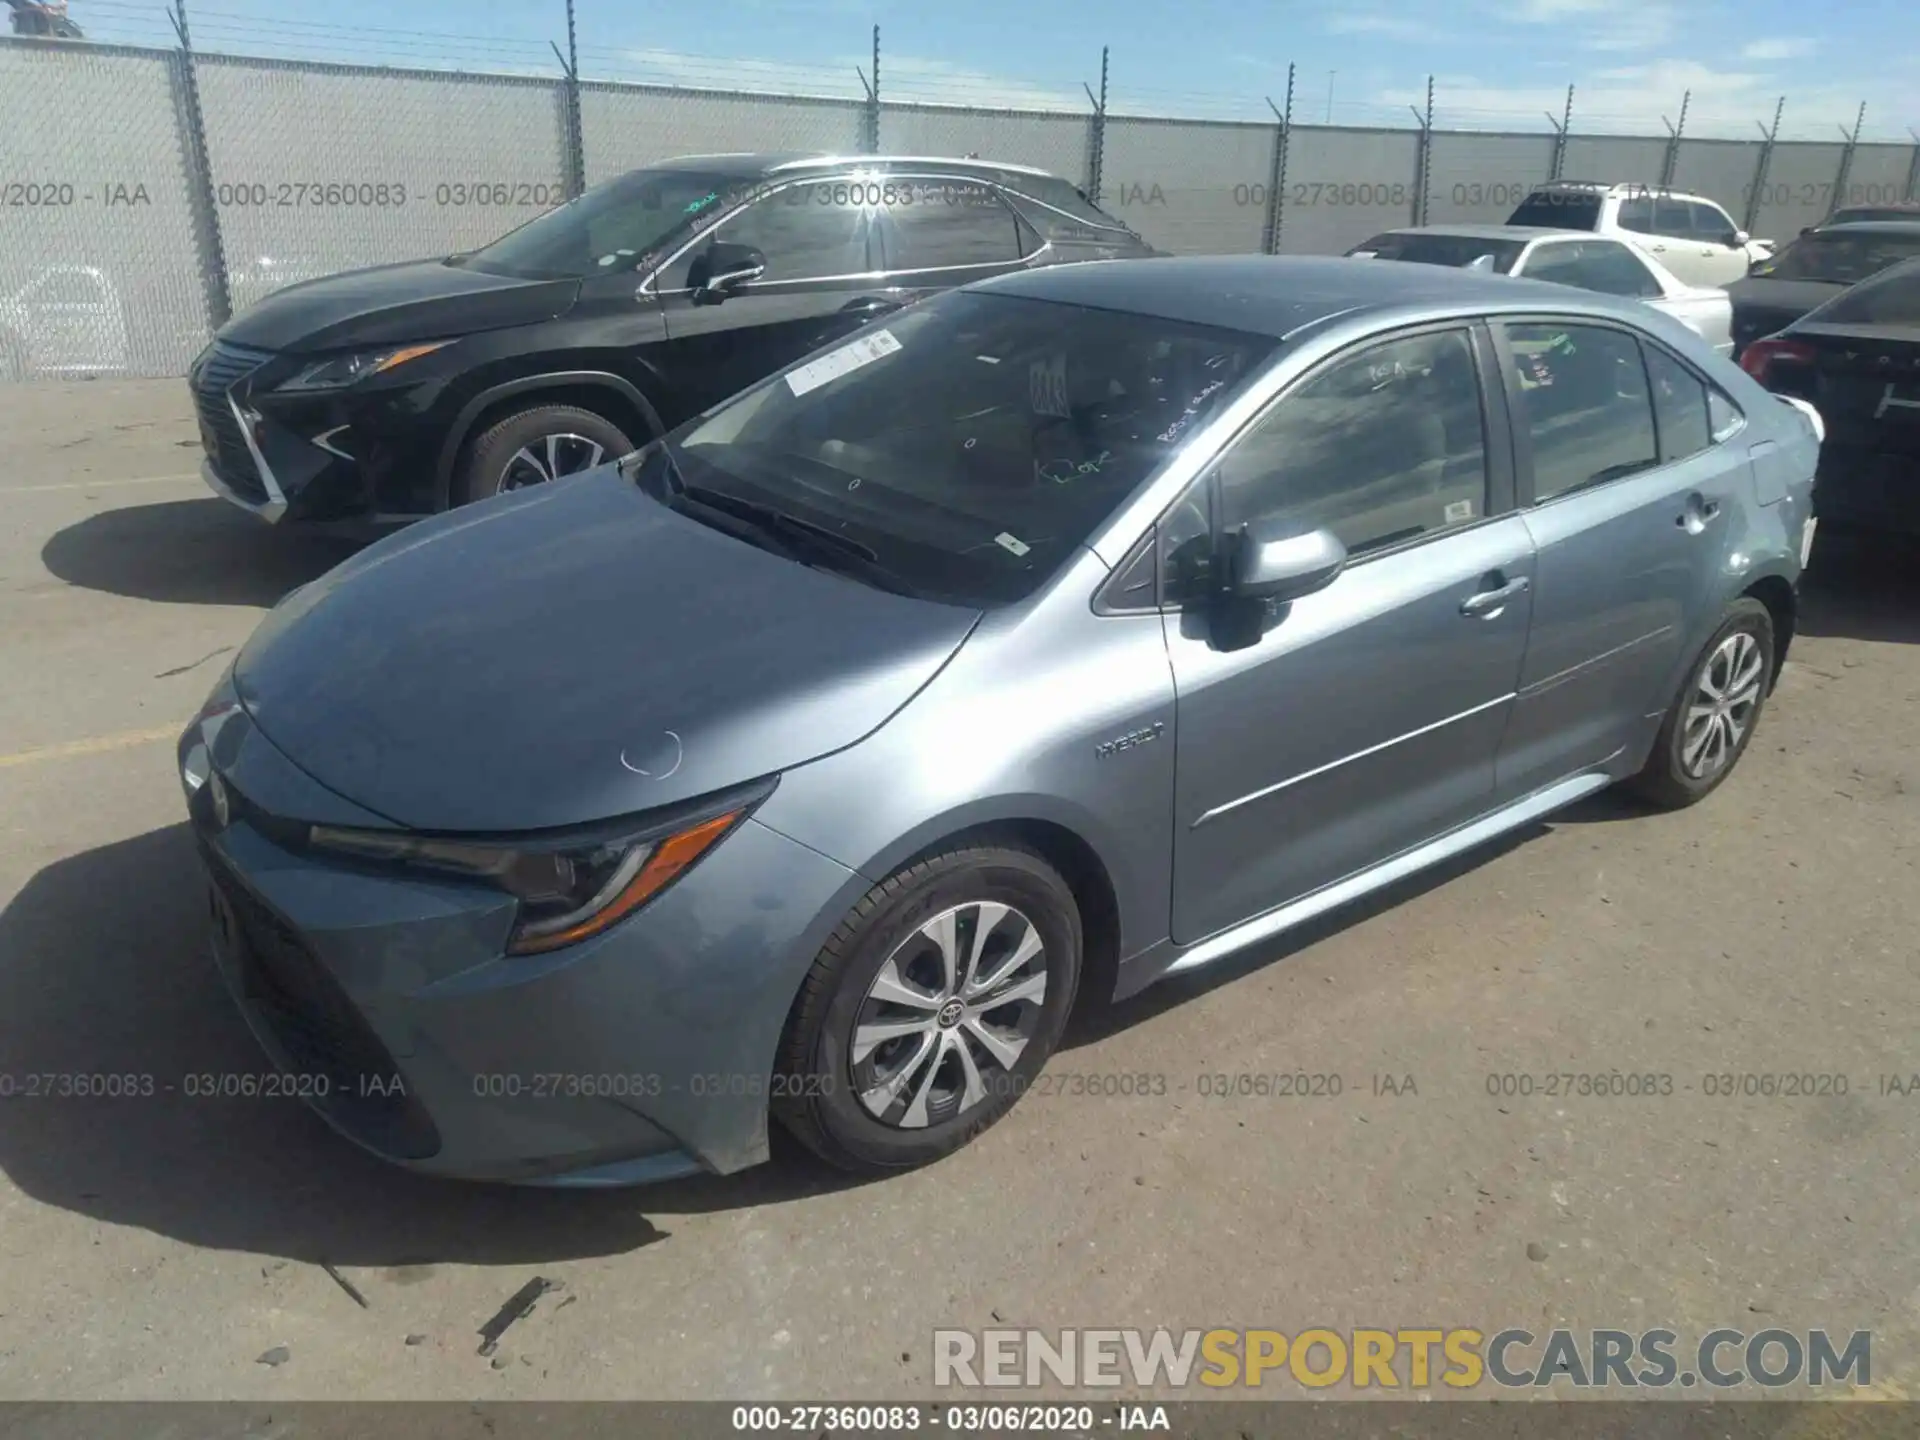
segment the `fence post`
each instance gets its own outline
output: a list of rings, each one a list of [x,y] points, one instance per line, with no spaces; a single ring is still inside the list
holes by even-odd
[[[1920,131],[1915,131],[1909,126],[1910,135],[1914,137],[1915,143],[1908,170],[1903,198],[1910,202],[1920,197]]]
[[[1756,167],[1756,174],[1750,192],[1741,227],[1750,232],[1754,229],[1767,182],[1772,154],[1784,108],[1784,95],[1778,99],[1771,129],[1762,127],[1763,142]]]
[[[869,112],[868,121],[869,143],[868,154],[879,154],[881,149],[881,117],[880,28],[876,23],[872,31],[872,83],[869,89]]]
[[[1089,134],[1089,150],[1087,166],[1087,196],[1097,206],[1101,199],[1109,69],[1109,47],[1102,46],[1101,82],[1098,98],[1094,97],[1091,89],[1082,84],[1094,106]]]
[[[210,155],[186,10],[186,0],[175,0],[168,14],[179,41],[178,63],[182,86],[182,117],[185,121],[190,191],[202,256],[202,281],[212,322],[210,328],[217,330],[233,317],[233,304]]]
[[[1263,253],[1276,256],[1280,252],[1291,133],[1291,120],[1295,91],[1296,65],[1289,63],[1286,95],[1286,106],[1284,111],[1274,105],[1270,97],[1266,97],[1270,108],[1275,114],[1277,123],[1271,160],[1267,200],[1267,212],[1263,233]]]
[[[1569,84],[1562,118],[1555,126],[1556,136],[1552,154],[1551,167],[1549,179],[1556,182],[1562,179],[1575,87]],[[1554,118],[1549,114],[1549,122]]]
[[[1866,106],[1864,100],[1860,105],[1852,131],[1847,135],[1834,186],[1834,193],[1828,212],[1847,203],[1845,192],[1863,123]]]
[[[1419,126],[1416,155],[1415,180],[1411,224],[1418,226],[1425,225],[1428,208],[1428,194],[1431,164],[1432,120],[1434,101],[1434,78],[1430,75],[1427,83],[1425,112],[1413,111]]]
[[[1690,102],[1690,90],[1683,94],[1683,102],[1680,108],[1678,125],[1668,125],[1669,137],[1664,156],[1659,188],[1663,192],[1670,191],[1673,187],[1679,151]],[[1667,123],[1663,114],[1663,124]]]
[[[586,183],[583,125],[578,66],[575,0],[566,0],[568,50],[562,66],[565,71],[565,96],[567,127],[567,154],[569,197],[577,197],[584,191]]]

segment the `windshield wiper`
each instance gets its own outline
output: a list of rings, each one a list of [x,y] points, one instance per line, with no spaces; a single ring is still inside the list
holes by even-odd
[[[750,527],[761,537],[770,538],[778,552],[799,563],[815,565],[847,572],[882,590],[912,598],[921,598],[918,590],[880,562],[873,548],[828,528],[779,508],[686,482],[670,447],[661,445],[669,491],[666,502],[672,508],[695,507]]]

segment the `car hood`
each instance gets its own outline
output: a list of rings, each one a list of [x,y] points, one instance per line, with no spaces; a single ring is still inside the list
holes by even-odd
[[[266,297],[221,328],[218,338],[235,344],[271,351],[304,353],[450,337],[533,323],[558,317],[571,307],[579,289],[578,280],[529,280],[490,274],[434,259],[361,269],[294,284]]]
[[[287,598],[263,621],[238,658],[233,682],[263,735],[317,781],[371,811],[423,832],[507,833],[578,824],[647,811],[789,768],[854,743],[885,722],[942,668],[979,619],[977,611],[901,597],[778,557],[666,509],[611,468],[457,510],[387,538]]]

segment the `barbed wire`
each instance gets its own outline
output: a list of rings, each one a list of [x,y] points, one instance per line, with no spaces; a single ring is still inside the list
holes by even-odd
[[[208,52],[286,60],[557,78],[562,68],[546,38],[448,32],[394,25],[361,25],[301,17],[264,17],[222,7],[189,4],[195,44]],[[850,26],[847,58],[840,61],[781,60],[698,54],[592,42],[577,47],[582,80],[650,84],[675,88],[863,100],[864,32]],[[883,55],[882,102],[1086,114],[1093,107],[1080,82],[982,73],[936,61],[904,59],[887,66]],[[1110,117],[1274,124],[1273,97],[1250,89],[1204,90],[1131,83],[1117,62],[1107,111]],[[1305,75],[1292,118],[1298,126],[1412,130],[1421,123],[1416,107],[1392,88],[1393,99],[1322,98]],[[87,0],[76,14],[91,41],[169,48],[177,43],[166,6],[153,0]],[[1551,136],[1560,106],[1502,107],[1451,99],[1443,86],[1436,92],[1432,119],[1435,129]],[[1680,98],[1625,111],[1619,87],[1611,87],[1594,109],[1575,103],[1572,135],[1666,138],[1660,119],[1679,115]],[[1748,115],[1723,105],[1690,109],[1685,138],[1755,141],[1772,118],[1769,104]],[[1789,101],[1778,139],[1841,142],[1855,116],[1807,113]],[[1919,110],[1913,116],[1872,116],[1859,132],[1862,143],[1915,144]],[[1265,65],[1284,81],[1282,64]],[[1423,97],[1424,83],[1403,93]],[[1089,73],[1097,73],[1097,56],[1089,55]]]

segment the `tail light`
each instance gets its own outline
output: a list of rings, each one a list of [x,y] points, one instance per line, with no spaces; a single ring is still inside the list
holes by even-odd
[[[1739,361],[1740,367],[1756,380],[1766,384],[1771,367],[1776,363],[1811,364],[1815,358],[1815,350],[1804,342],[1781,337],[1771,337],[1751,342],[1742,352]]]

